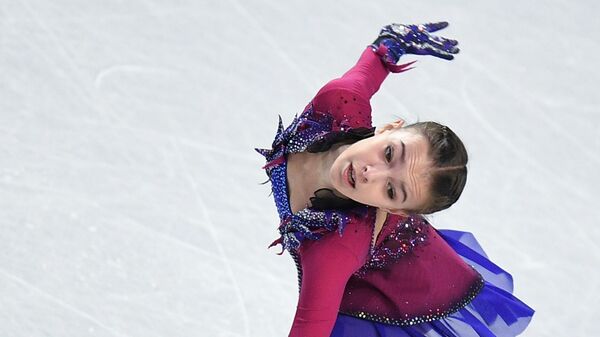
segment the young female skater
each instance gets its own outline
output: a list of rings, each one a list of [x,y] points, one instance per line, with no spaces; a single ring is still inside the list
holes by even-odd
[[[374,43],[366,48],[355,66],[341,77],[326,84],[285,130],[280,117],[277,133],[271,149],[256,149],[268,159],[264,168],[271,182],[275,202],[281,221],[279,226],[280,238],[270,245],[280,244],[292,255],[297,267],[300,292],[296,314],[289,336],[299,337],[340,336],[350,337],[457,336],[515,336],[524,330],[533,315],[533,310],[512,295],[512,277],[489,260],[471,234],[457,231],[436,230],[421,215],[445,209],[458,200],[466,181],[467,154],[461,141],[450,128],[434,122],[423,122],[405,126],[402,121],[392,122],[376,132],[371,125],[371,109],[369,101],[389,72],[405,72],[410,64],[396,65],[403,54],[431,55],[449,60],[458,52],[457,42],[429,34],[447,26],[446,22],[418,25],[391,24],[383,28]]]

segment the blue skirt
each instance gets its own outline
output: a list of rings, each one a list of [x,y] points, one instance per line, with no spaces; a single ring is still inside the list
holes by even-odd
[[[472,265],[483,277],[485,281],[483,289],[471,302],[461,309],[446,317],[430,322],[408,326],[398,326],[366,320],[342,314],[338,315],[331,337],[415,337],[419,336],[430,337],[511,337],[516,336],[526,329],[535,311],[513,295],[513,283],[512,276],[489,260],[479,244],[471,233],[451,230],[438,230],[438,232],[466,263]]]

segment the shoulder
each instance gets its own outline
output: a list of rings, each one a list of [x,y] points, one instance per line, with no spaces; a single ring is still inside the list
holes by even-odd
[[[371,110],[370,101],[358,92],[349,88],[337,87],[323,87],[312,100],[315,110],[331,115],[339,128],[372,127]]]

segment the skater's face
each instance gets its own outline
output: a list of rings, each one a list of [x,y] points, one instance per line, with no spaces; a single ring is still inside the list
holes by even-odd
[[[401,128],[401,123],[387,124],[382,130],[377,130],[375,136],[367,138],[350,145],[343,145],[346,147],[335,160],[329,172],[331,181],[335,189],[343,195],[360,203],[380,208],[391,213],[404,214],[406,210],[419,209],[428,202],[429,176],[433,163],[429,155],[429,144],[427,139],[416,130]],[[354,176],[354,181],[349,183],[349,176]]]

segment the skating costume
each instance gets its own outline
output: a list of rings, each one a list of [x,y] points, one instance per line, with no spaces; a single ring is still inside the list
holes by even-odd
[[[400,72],[407,69],[407,65],[395,65],[403,51],[395,47],[394,40],[382,35],[363,52],[357,64],[341,77],[326,84],[288,127],[284,128],[280,116],[278,130],[271,149],[256,149],[268,160],[264,168],[272,183],[272,191],[280,218],[279,232],[282,236],[271,245],[280,243],[291,255],[297,267],[300,295],[296,313],[289,337],[342,337],[485,336],[515,336],[524,330],[533,315],[533,310],[512,295],[512,277],[489,260],[471,233],[435,229],[422,217],[417,215],[408,217],[389,214],[373,246],[376,208],[360,204],[343,210],[306,208],[292,215],[286,175],[288,154],[305,151],[316,144],[327,142],[343,133],[372,133],[370,99],[390,72]]]

